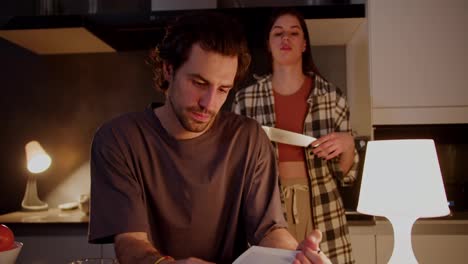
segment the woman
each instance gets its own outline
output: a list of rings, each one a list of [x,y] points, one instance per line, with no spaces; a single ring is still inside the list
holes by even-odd
[[[358,158],[349,122],[349,109],[341,91],[332,84],[320,76],[312,60],[309,37],[305,22],[301,14],[291,9],[282,9],[274,15],[268,28],[267,46],[271,61],[270,74],[258,79],[256,83],[237,92],[232,105],[234,112],[254,118],[262,125],[279,128],[309,135],[319,139],[306,148],[274,143],[278,156],[281,191],[290,232],[300,241],[314,229],[320,229],[323,233],[321,248],[334,263],[354,263],[351,253],[350,239],[343,206],[337,187],[337,181],[341,184],[351,184],[355,179]]]

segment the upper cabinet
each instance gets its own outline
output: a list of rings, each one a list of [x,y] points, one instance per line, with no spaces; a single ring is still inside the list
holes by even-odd
[[[446,1],[434,0],[368,0],[369,33],[370,85],[373,125],[390,124],[468,123],[468,0],[450,0]]]
[[[349,41],[346,44],[346,60],[347,90],[348,103],[349,103],[351,115],[351,125],[354,132],[358,135],[364,135],[368,136],[372,134],[371,113],[369,79],[369,59],[368,36],[368,21],[366,19],[357,27]]]
[[[370,104],[368,52],[368,23],[365,17],[358,18],[309,19],[308,18],[307,23],[314,61],[322,75],[337,86],[344,91],[350,110],[351,115],[350,120],[352,129],[355,134],[361,136],[369,136],[372,132]]]

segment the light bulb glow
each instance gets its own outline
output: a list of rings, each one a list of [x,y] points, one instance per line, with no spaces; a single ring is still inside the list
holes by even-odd
[[[46,170],[51,164],[51,158],[47,155],[41,154],[43,155],[37,155],[32,158],[31,159],[28,163],[27,166],[28,170],[33,173],[40,173]]]
[[[30,172],[35,173],[40,173],[46,170],[51,164],[51,158],[37,141],[32,141],[28,143],[27,143],[25,147],[26,154],[27,160],[27,168]]]

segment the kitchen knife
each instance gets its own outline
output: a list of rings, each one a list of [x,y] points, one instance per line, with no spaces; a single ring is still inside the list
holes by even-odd
[[[270,140],[273,141],[281,143],[286,144],[305,147],[309,146],[313,141],[317,140],[316,138],[297,133],[281,129],[266,126],[262,126],[262,127]]]

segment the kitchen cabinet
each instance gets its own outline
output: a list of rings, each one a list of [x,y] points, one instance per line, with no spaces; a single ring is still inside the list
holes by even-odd
[[[468,235],[415,235],[412,237],[413,249],[415,255],[419,263],[430,264],[448,263],[455,264],[463,264],[467,262],[468,242]],[[391,256],[393,249],[393,235],[379,235],[376,240],[377,244],[377,264],[386,264]]]
[[[36,231],[27,235],[23,234],[16,236],[16,241],[21,241],[24,245],[17,260],[17,264],[44,263],[68,263],[74,260],[85,258],[97,258],[102,256],[102,245],[89,244],[87,240],[87,226],[79,227],[79,233],[70,233],[71,228],[65,226],[58,227],[35,227]],[[60,232],[56,234],[54,230],[60,230]],[[43,230],[43,232],[39,232],[39,228]],[[48,231],[48,235],[44,233]]]
[[[466,263],[468,248],[468,220],[466,220],[466,214],[454,220],[455,219],[440,219],[436,218],[428,219],[421,219],[416,222],[412,230],[412,244],[415,256],[420,263],[429,264],[444,263],[459,264]],[[354,257],[357,264],[386,264],[390,258],[393,251],[393,230],[391,224],[384,218],[379,218],[372,224],[361,224],[364,222],[354,221],[349,221],[349,227]]]
[[[368,22],[366,18],[357,28],[352,36],[346,44],[346,61],[347,91],[347,97],[351,115],[350,120],[352,129],[357,135],[366,136],[372,135],[371,113],[369,79],[369,64],[368,31]]]
[[[430,264],[446,263],[457,264],[466,264],[468,248],[468,220],[439,220],[435,218],[433,219],[418,220],[413,227],[412,234],[412,244],[414,253],[419,263]],[[389,222],[385,220],[378,220],[376,224],[376,264],[386,264],[388,261],[393,251],[393,234],[392,228]]]
[[[376,264],[376,234],[375,230],[376,228],[375,224],[366,225],[362,225],[358,223],[354,223],[350,222],[349,226],[351,241],[352,245],[353,255],[357,264]]]
[[[468,54],[468,34],[466,33],[468,1],[464,0],[451,0],[447,1],[431,0],[415,0],[411,1],[401,0],[369,0],[368,5],[370,80],[370,87],[372,110],[372,125],[395,124],[461,123],[468,123]]]
[[[25,243],[16,264],[45,263],[67,263],[74,259],[100,257],[115,258],[113,244],[96,245],[87,243],[87,235],[88,225],[86,219],[82,222],[60,222],[56,220],[49,223],[31,222],[32,218],[28,218],[28,222],[18,222],[12,223],[12,214],[0,215],[0,222],[5,223],[15,232],[16,240]],[[468,250],[468,217],[466,214],[456,219],[435,219],[418,220],[413,227],[412,234],[414,252],[420,263],[430,264],[434,263],[445,263],[458,264],[465,263]],[[393,250],[393,237],[392,228],[389,222],[381,217],[374,221],[364,220],[366,221],[356,220],[349,221],[349,227],[354,256],[357,264],[386,264]],[[76,212],[64,212],[65,217],[80,214]]]
[[[69,210],[60,210],[57,208],[52,208],[44,211],[19,211],[6,214],[0,216],[0,223],[5,224],[14,232],[16,241],[22,242],[23,246],[17,260],[17,264],[29,264],[34,263],[38,264],[47,263],[67,263],[73,260],[84,258],[95,258],[103,256],[103,245],[89,244],[87,238],[89,217],[79,209]]]
[[[351,239],[353,254],[355,261],[360,264],[374,264],[376,257],[376,249],[375,247],[376,243],[376,239],[375,235],[351,235]]]
[[[345,94],[350,110],[351,115],[350,119],[351,127],[356,134],[362,136],[368,136],[372,134],[370,107],[368,43],[368,23],[365,17],[358,18],[310,19],[306,20],[314,60],[321,74],[340,88]]]
[[[116,258],[116,256],[114,248],[114,244],[102,244],[102,257],[105,258]]]

